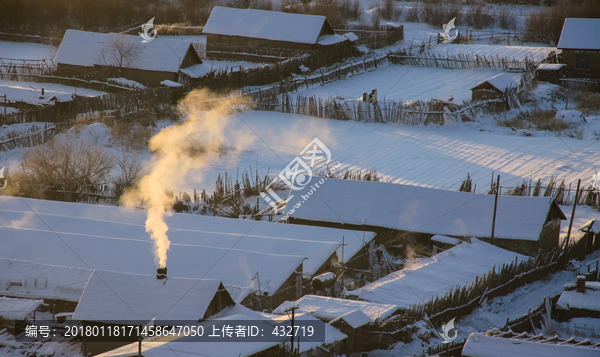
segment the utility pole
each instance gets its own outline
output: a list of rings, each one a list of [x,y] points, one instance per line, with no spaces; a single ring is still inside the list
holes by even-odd
[[[496,188],[494,204],[493,217],[492,225],[491,238],[491,244],[494,245],[495,227],[496,218],[497,206],[498,196],[500,188],[499,185],[500,175],[498,175],[497,178]]]
[[[579,178],[578,182],[574,200],[573,204],[572,213],[570,219],[567,237],[566,239],[565,250],[565,262],[568,261],[569,245],[570,236],[577,204],[579,191],[580,187],[580,182],[581,180]]]
[[[342,291],[343,291],[345,286],[344,283],[344,274],[345,270],[344,257],[344,247],[346,246],[345,241],[345,236],[343,236],[342,247],[342,257],[341,262],[342,270],[341,275],[342,287]]]
[[[292,314],[291,319],[292,332],[291,335],[291,342],[290,347],[291,345],[291,352],[293,356],[294,354],[294,326],[295,314],[295,310],[299,309],[299,306],[297,305],[293,305],[295,306],[291,306],[285,309],[284,312],[288,313],[291,311]]]

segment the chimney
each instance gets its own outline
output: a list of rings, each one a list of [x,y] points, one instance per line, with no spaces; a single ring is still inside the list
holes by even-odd
[[[580,276],[577,276],[576,288],[576,292],[585,294],[585,289],[586,277],[582,275],[578,275]]]
[[[157,269],[156,278],[159,279],[163,279],[167,278],[167,267],[162,267]]]
[[[41,90],[41,95],[44,96],[45,95],[45,91],[43,87]]]

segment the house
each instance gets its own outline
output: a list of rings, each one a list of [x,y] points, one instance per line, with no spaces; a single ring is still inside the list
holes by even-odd
[[[492,330],[485,333],[473,333],[468,337],[467,341],[462,350],[462,357],[504,357],[508,356],[515,357],[591,357],[600,355],[600,348],[599,344],[590,343],[589,340],[583,341],[577,341],[573,338],[567,340],[561,339],[557,336],[550,337],[546,337],[542,335],[532,336],[526,333],[516,334],[511,331],[505,332],[500,332],[496,330]]]
[[[467,238],[474,237],[490,242],[494,209],[494,195],[454,191],[380,182],[347,180],[330,178],[309,196],[306,192],[300,191],[288,202],[287,207],[299,206],[290,215],[289,222],[347,229],[373,231],[378,233],[375,239],[379,243],[385,243],[385,236],[394,241],[414,249],[418,246],[428,246],[432,236],[437,234],[458,238],[463,237]],[[561,220],[567,219],[552,197],[530,197],[499,195],[497,204],[494,245],[506,249],[526,255],[536,255],[540,249],[546,251],[558,247]],[[387,234],[391,229],[393,234]]]
[[[97,355],[97,357],[136,357],[140,354],[146,357],[208,356],[231,357],[276,357],[286,355],[282,347],[282,342],[289,341],[289,337],[281,336],[264,338],[255,342],[222,342],[218,341],[210,342],[199,341],[188,337],[174,338],[158,338],[138,343],[134,343]],[[342,344],[347,336],[332,326],[324,323],[324,339],[320,342],[300,341],[294,344],[298,351],[298,357],[316,357],[336,355],[342,355],[344,351]],[[257,312],[251,310],[238,305],[217,317],[200,322],[197,326],[203,326],[205,331],[209,331],[209,326],[218,325],[230,321],[234,323],[238,321],[249,321],[253,324],[269,325],[289,323],[290,317]],[[314,323],[322,323],[315,318],[306,314],[297,313],[294,320]],[[272,329],[264,329],[264,334],[268,336]]]
[[[577,282],[573,284],[566,284],[556,304],[559,320],[568,320],[574,317],[587,317],[600,318],[600,282],[586,281],[586,277],[582,275],[577,277]]]
[[[538,80],[548,82],[555,84],[560,84],[560,79],[566,75],[567,68],[567,64],[555,64],[543,63],[538,65],[536,73]]]
[[[202,62],[192,44],[188,41],[157,38],[147,43],[142,43],[139,36],[126,35],[113,33],[100,33],[75,30],[67,30],[56,54],[55,60],[59,76],[92,76],[92,78],[99,73],[105,77],[115,73],[114,77],[122,77],[149,86],[159,86],[161,81],[168,80],[175,82],[179,81],[180,70]]]
[[[170,278],[166,280],[161,280],[152,275],[129,274],[95,269],[89,279],[72,318],[82,322],[84,326],[100,326],[128,324],[144,324],[151,320],[160,321],[196,321],[205,320],[226,308],[236,304],[221,282],[217,280],[202,279]],[[119,346],[118,342],[104,342],[86,343],[85,350],[94,354],[104,352]]]
[[[557,48],[562,51],[561,62],[567,65],[567,71],[569,76],[574,77],[585,78],[589,77],[596,78],[600,77],[600,35],[600,19],[574,18],[566,18],[563,27]]]
[[[302,297],[302,277],[309,278],[331,268],[334,263],[352,261],[356,255],[362,255],[375,235],[371,232],[361,232],[268,222],[252,221],[184,214],[174,214],[166,219],[171,244],[168,256],[168,277],[221,280],[236,302],[242,302],[260,308],[273,308],[287,300],[293,300]],[[0,247],[0,257],[69,267],[100,269],[139,274],[153,274],[156,270],[153,251],[154,244],[145,228],[146,215],[144,211],[114,207],[42,200],[25,200],[26,204],[19,198],[0,196]],[[37,214],[53,229],[60,231],[68,241],[68,246],[39,220],[29,219]],[[23,245],[40,247],[34,250],[21,249]],[[61,211],[60,217],[54,214]],[[75,252],[69,249],[72,245]]]
[[[501,73],[497,75],[486,80],[471,88],[472,94],[472,99],[477,100],[496,99],[501,98],[505,91],[510,88],[517,88],[518,84],[511,76],[505,73]]]
[[[443,295],[459,286],[469,285],[495,268],[498,269],[504,264],[518,263],[529,258],[523,255],[503,249],[473,238],[471,243],[465,242],[429,258],[418,259],[409,267],[394,272],[376,281],[357,289],[346,293],[347,298],[355,300],[362,300],[382,304],[391,304],[407,310],[412,305],[426,302],[436,297]]]
[[[207,38],[207,48],[216,47],[226,48],[238,45],[271,47],[301,50],[315,50],[329,46],[349,43],[348,38],[337,34],[324,16],[309,15],[250,9],[240,9],[216,6],[212,11],[203,31]]]
[[[308,314],[328,323],[341,331],[349,337],[345,341],[346,348],[349,352],[362,351],[366,350],[365,343],[372,335],[364,329],[365,325],[385,320],[402,310],[401,306],[390,304],[382,304],[364,301],[352,300],[312,295],[307,295],[293,302],[287,301],[275,309],[272,313],[277,314],[286,315],[286,308],[293,306],[299,306],[297,311]]]

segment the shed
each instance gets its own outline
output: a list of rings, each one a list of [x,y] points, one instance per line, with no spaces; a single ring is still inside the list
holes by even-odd
[[[556,304],[559,320],[568,320],[574,317],[585,317],[600,318],[600,282],[594,281],[584,281],[584,285],[582,285],[581,290],[578,289],[575,283],[565,285],[564,290],[561,294]]]
[[[403,234],[403,244],[413,246],[419,243],[427,246],[431,237],[438,234],[454,237],[476,237],[490,242],[494,207],[494,195],[445,190],[398,184],[379,182],[346,180],[329,178],[304,203],[302,197],[305,192],[300,191],[288,202],[287,207],[299,206],[290,215],[290,222],[357,230],[364,229],[378,232],[377,240],[390,230]],[[526,255],[535,255],[540,248],[545,251],[558,247],[561,220],[567,219],[553,198],[549,197],[530,197],[499,195],[496,216],[494,245]]]
[[[336,35],[335,31],[324,16],[308,15],[251,9],[241,9],[216,6],[212,11],[203,31],[207,38],[207,47],[216,46],[246,45],[295,49],[300,50],[314,50],[324,46],[332,45],[348,40],[342,36]]]
[[[539,65],[538,66],[536,72],[538,79],[541,81],[549,82],[555,84],[560,84],[559,80],[565,76],[567,68],[567,64],[552,64],[544,63]]]
[[[188,41],[157,38],[147,43],[142,43],[139,36],[126,35],[114,33],[100,33],[75,30],[67,30],[59,47],[55,57],[58,73],[63,76],[86,75],[94,76],[100,73],[104,76],[109,76],[113,73],[118,77],[123,77],[148,86],[159,86],[161,81],[168,80],[178,82],[180,70],[202,62],[192,44]]]
[[[566,64],[569,76],[584,78],[590,77],[595,78],[600,77],[600,35],[600,19],[574,18],[566,18],[563,27],[557,47],[562,51],[561,63]]]
[[[501,73],[482,82],[475,86],[471,88],[472,94],[472,99],[477,100],[494,99],[501,98],[503,94],[506,90],[510,88],[514,88],[518,87],[518,83],[514,80],[506,73]]]

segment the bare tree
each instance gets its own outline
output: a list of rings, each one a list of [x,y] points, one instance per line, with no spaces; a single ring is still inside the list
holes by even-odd
[[[108,42],[104,44],[96,55],[96,59],[100,64],[113,67],[125,68],[129,67],[133,64],[140,58],[141,52],[143,47],[136,37],[119,34],[110,34]]]
[[[138,153],[129,154],[122,152],[120,156],[114,160],[118,169],[118,173],[113,178],[113,183],[115,186],[116,192],[116,196],[120,197],[127,189],[136,187],[141,176],[143,176],[143,166]]]
[[[38,196],[50,191],[61,191],[68,195],[83,189],[106,183],[114,164],[112,158],[105,149],[99,146],[91,146],[82,142],[78,143],[58,141],[52,141],[45,145],[35,147],[25,154],[22,161],[23,173],[22,181],[23,187],[27,187],[31,196]]]

